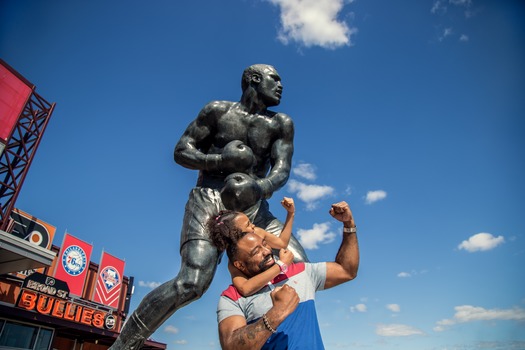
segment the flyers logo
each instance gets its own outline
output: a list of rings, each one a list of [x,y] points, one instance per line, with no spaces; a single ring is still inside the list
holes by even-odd
[[[11,233],[16,236],[20,238],[28,241],[40,247],[48,249],[50,246],[53,238],[54,232],[49,232],[48,228],[47,228],[36,219],[20,211],[15,209],[10,216],[13,221],[14,221],[14,225]]]

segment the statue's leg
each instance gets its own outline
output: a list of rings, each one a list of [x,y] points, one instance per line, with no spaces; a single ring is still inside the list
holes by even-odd
[[[272,233],[279,236],[283,228],[283,223],[278,220],[269,210],[269,206],[266,200],[262,200],[260,205],[256,212],[253,213],[253,217],[247,214],[252,222],[257,226],[263,228],[268,232]],[[296,238],[292,233],[289,243],[288,248],[294,255],[294,262],[307,262],[309,261],[305,251]]]
[[[185,243],[181,249],[181,268],[177,277],[161,285],[146,295],[137,308],[126,322],[120,336],[110,349],[115,350],[131,350],[140,349],[144,341],[172,315],[178,309],[201,297],[210,285],[216,270],[219,254],[218,250],[207,240],[192,240]]]

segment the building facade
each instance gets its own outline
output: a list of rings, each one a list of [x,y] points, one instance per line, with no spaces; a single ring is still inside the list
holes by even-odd
[[[51,266],[42,269],[14,272],[0,275],[0,349],[65,350],[104,350],[110,347],[116,339],[128,312],[133,281],[132,277],[122,276],[117,307],[113,308],[93,301],[100,273],[98,264],[90,262],[81,296],[70,295],[68,283],[56,278],[53,273],[59,258],[60,247],[52,246],[51,250],[56,256]],[[142,349],[153,350],[166,349],[166,345],[148,339]]]

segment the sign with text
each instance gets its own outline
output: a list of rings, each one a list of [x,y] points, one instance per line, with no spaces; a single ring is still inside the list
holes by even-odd
[[[17,301],[16,306],[23,309],[45,315],[103,329],[113,329],[115,326],[115,318],[112,314],[105,310],[101,310],[84,304],[80,304],[69,298],[69,291],[68,284],[64,281],[45,275],[39,273],[35,273],[25,278]]]

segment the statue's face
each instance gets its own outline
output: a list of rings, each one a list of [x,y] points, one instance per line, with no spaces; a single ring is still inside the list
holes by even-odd
[[[281,99],[283,87],[281,83],[281,79],[279,75],[273,67],[269,66],[263,70],[260,81],[257,87],[257,91],[259,96],[264,102],[268,106],[274,106],[279,104]]]

